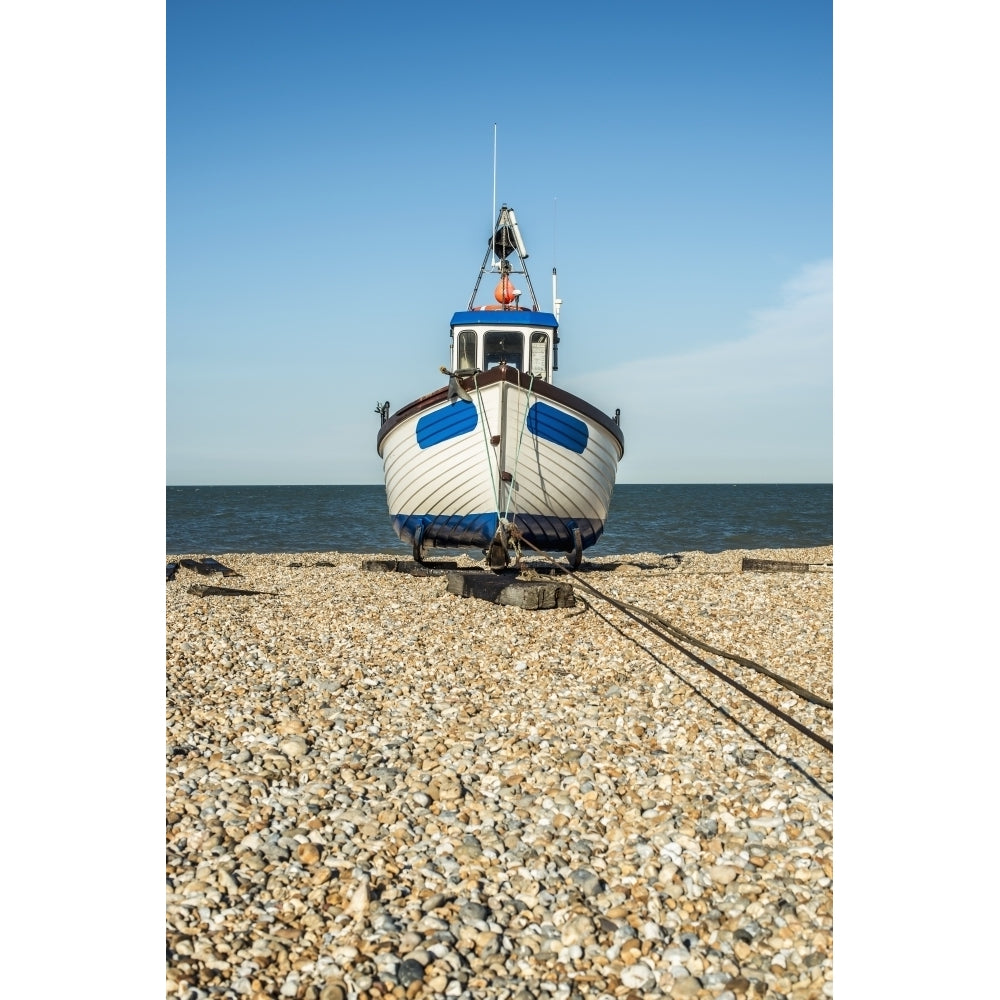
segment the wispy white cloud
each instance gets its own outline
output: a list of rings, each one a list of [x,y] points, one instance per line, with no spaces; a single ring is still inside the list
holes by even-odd
[[[806,265],[781,288],[779,305],[757,309],[747,317],[747,335],[682,353],[634,361],[566,381],[565,388],[610,411],[620,406],[627,452],[619,473],[622,482],[832,481],[832,262],[828,260]]]

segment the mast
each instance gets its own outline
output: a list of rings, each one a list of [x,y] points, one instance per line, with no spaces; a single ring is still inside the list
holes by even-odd
[[[497,165],[497,123],[494,123],[493,130],[493,196],[490,220],[493,225],[493,220],[497,218],[496,209],[496,187]],[[499,263],[494,255],[492,263],[492,269],[498,269]]]

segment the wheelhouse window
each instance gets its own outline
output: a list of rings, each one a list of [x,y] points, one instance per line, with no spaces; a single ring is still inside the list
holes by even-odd
[[[469,330],[462,330],[459,335],[457,363],[456,367],[460,371],[474,371],[477,367],[477,337],[475,331]]]
[[[504,363],[523,371],[524,338],[522,332],[505,330],[488,332],[485,336],[485,369],[490,369]]]
[[[533,332],[530,339],[529,372],[537,378],[548,379],[547,359],[548,355],[548,344],[549,338],[547,334],[540,332]]]

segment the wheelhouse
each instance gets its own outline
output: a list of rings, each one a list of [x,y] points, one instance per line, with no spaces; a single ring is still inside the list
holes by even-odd
[[[523,310],[471,310],[453,314],[451,326],[451,366],[455,374],[471,374],[477,371],[487,371],[503,364],[548,382],[553,383],[553,373],[557,368],[558,325],[554,314]]]

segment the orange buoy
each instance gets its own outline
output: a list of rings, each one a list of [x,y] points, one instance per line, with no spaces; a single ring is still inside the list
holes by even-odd
[[[504,304],[508,304],[514,301],[515,297],[520,293],[514,286],[509,277],[504,276],[497,285],[494,291],[494,297],[498,303]]]

